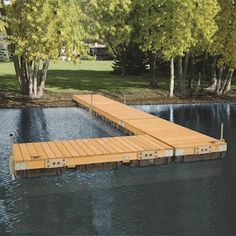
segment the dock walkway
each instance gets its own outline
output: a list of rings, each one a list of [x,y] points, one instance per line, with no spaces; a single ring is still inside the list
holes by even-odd
[[[216,139],[170,122],[100,95],[78,95],[73,98],[79,105],[105,120],[130,135],[128,136],[61,141],[57,141],[30,143],[13,144],[13,150],[11,159],[11,172],[18,176],[29,177],[33,175],[41,175],[49,173],[60,173],[69,168],[75,168],[81,170],[88,170],[107,167],[114,168],[124,163],[134,166],[154,165],[167,164],[173,160],[178,161],[188,161],[220,158],[227,151],[227,145],[225,141]]]

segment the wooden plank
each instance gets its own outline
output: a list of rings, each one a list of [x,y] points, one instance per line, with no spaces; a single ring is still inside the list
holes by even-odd
[[[23,144],[19,144],[19,145],[24,162],[25,161],[30,161],[28,160],[32,161],[31,160],[30,154],[25,143],[21,143]]]
[[[57,158],[56,157],[56,156],[51,149],[47,142],[42,142],[40,143],[42,147],[48,158],[49,159]]]
[[[124,153],[128,152],[128,149],[123,145],[119,142],[116,141],[112,138],[110,138],[110,142],[112,143],[121,149],[123,153],[124,151]]]
[[[147,150],[151,150],[155,148],[154,147],[153,145],[149,145],[151,144],[146,142],[145,141],[139,138],[139,136],[134,136],[132,137],[134,141],[135,142],[139,145],[143,147],[143,148]]]
[[[40,156],[36,150],[33,144],[34,143],[27,143],[26,145],[31,157],[32,158],[39,157]]]
[[[58,148],[65,158],[69,158],[73,156],[71,154],[67,149],[64,145],[63,145],[61,141],[54,141],[55,144]]]
[[[92,140],[96,148],[97,148],[104,154],[109,154],[110,153],[109,150],[106,149],[106,146],[105,146],[97,141],[99,139],[94,139]]]
[[[75,140],[75,141],[77,144],[78,145],[85,151],[88,156],[94,155],[94,152],[81,141],[83,140]]]
[[[81,165],[90,164],[105,163],[116,162],[120,162],[124,161],[124,154],[111,154],[109,155],[99,156],[99,158],[96,156],[91,156],[79,158],[70,158],[66,159],[66,165]],[[126,156],[127,160],[137,160],[137,154],[135,153],[127,153]]]
[[[63,144],[70,153],[72,157],[76,157],[81,156],[79,154],[73,146],[67,141],[62,141],[61,143]]]
[[[40,143],[33,143],[34,146],[38,153],[41,157],[41,159],[48,159],[47,155],[42,147]]]
[[[94,146],[94,141],[90,139],[86,139],[84,140],[80,140],[86,145],[93,151],[95,155],[100,155],[104,153],[97,147],[96,146],[95,144]]]
[[[59,149],[54,142],[50,141],[52,142],[48,142],[48,144],[54,154],[57,158],[64,158],[64,156],[60,150]]]
[[[14,160],[16,162],[22,162],[24,160],[19,146],[18,144],[13,144],[12,148],[13,154],[12,152]]]
[[[111,154],[113,154],[117,152],[108,144],[103,140],[103,138],[99,139],[96,139],[96,143],[97,142],[102,145],[104,146],[102,147],[105,147],[107,151]]]
[[[85,156],[88,154],[73,140],[69,140],[71,141],[68,141],[75,149],[79,155],[80,156]]]
[[[128,148],[126,149],[130,152],[135,152],[138,150],[132,146],[123,139],[123,137],[114,137],[113,140],[121,144],[126,148]]]
[[[137,144],[138,143],[133,142],[131,138],[130,137],[130,136],[127,137],[125,136],[121,138],[125,139],[124,140],[135,148],[136,148],[137,151],[141,151],[145,149]]]
[[[139,138],[145,142],[149,143],[154,147],[157,149],[167,149],[169,147],[171,146],[168,146],[162,143],[162,145],[158,140],[152,139],[152,138],[145,135],[140,135]]]
[[[123,153],[123,150],[118,147],[117,145],[110,141],[112,140],[109,138],[103,138],[104,141],[118,153]]]

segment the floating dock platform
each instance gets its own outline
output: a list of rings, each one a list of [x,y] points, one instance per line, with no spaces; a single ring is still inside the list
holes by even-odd
[[[119,129],[125,132],[127,136],[103,138],[86,139],[63,141],[57,141],[30,143],[13,144],[12,149],[12,155],[10,159],[10,169],[12,174],[22,177],[28,177],[52,174],[59,174],[68,169],[77,169],[82,171],[86,171],[98,169],[116,168],[123,164],[127,164],[131,166],[164,165],[173,161],[178,162],[184,162],[222,158],[227,150],[227,145],[225,141],[216,139],[173,123],[136,109],[103,96],[99,95],[78,95],[73,98],[78,105],[86,109],[91,113],[99,117]]]

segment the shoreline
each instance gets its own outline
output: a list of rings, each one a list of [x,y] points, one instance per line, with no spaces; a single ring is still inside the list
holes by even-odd
[[[201,95],[197,97],[186,97],[182,98],[175,96],[171,98],[167,96],[169,95],[165,91],[155,90],[149,90],[145,91],[133,92],[126,93],[126,104],[131,105],[152,105],[185,104],[196,104],[217,103],[236,102],[236,91],[232,90],[232,91],[225,95],[219,96],[208,94]],[[72,93],[52,92],[45,92],[45,95],[40,99],[33,100],[21,95],[20,93],[12,92],[0,91],[0,109],[9,108],[44,108],[67,107],[72,107],[76,106],[76,102],[72,100],[73,95],[78,94],[85,94],[87,93],[76,92]],[[123,103],[124,101],[124,94],[117,93],[111,92],[96,92],[98,93]]]

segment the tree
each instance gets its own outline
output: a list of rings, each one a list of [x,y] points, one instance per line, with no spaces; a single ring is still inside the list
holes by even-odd
[[[83,55],[87,53],[84,41],[85,35],[83,24],[84,15],[79,6],[76,0],[70,0],[66,1],[60,0],[40,0],[24,1],[12,0],[10,4],[6,5],[3,0],[1,0],[0,12],[1,16],[1,24],[4,24],[10,45],[17,78],[19,82],[22,94],[29,96],[31,98],[40,98],[43,94],[50,60],[58,58],[62,49],[64,49],[67,56],[73,60],[77,60],[78,54]]]
[[[179,94],[182,95],[185,93],[185,81],[187,77],[188,68],[191,69],[191,73],[190,73],[188,86],[191,91],[192,88],[192,82],[196,65],[199,61],[199,57],[202,57],[201,62],[202,60],[202,70],[199,75],[198,79],[200,78],[205,79],[206,67],[206,61],[210,45],[211,45],[213,40],[212,38],[215,33],[217,29],[217,26],[215,22],[215,17],[218,12],[220,8],[217,0],[207,0],[201,1],[191,0],[186,2],[188,5],[188,9],[186,12],[188,18],[187,21],[187,25],[191,31],[192,44],[188,51],[184,54],[184,63],[182,61],[182,57],[178,57],[178,62],[179,86]],[[189,68],[189,59],[191,63]],[[183,68],[182,67],[183,63],[184,65]],[[196,61],[196,57],[198,58]],[[183,71],[183,73],[180,72]],[[197,82],[200,83],[200,81]]]
[[[131,0],[114,0],[110,1],[104,0],[90,0],[89,4],[90,8],[90,15],[94,15],[93,22],[95,28],[100,40],[101,40],[109,44],[116,58],[120,61],[121,69],[121,74],[124,75],[125,73],[125,65],[126,55],[125,51],[130,42],[130,35],[131,29],[130,20]]]
[[[236,4],[235,0],[219,0],[220,5],[221,9],[218,14],[216,18],[217,26],[218,24],[218,29],[213,38],[214,40],[212,44],[211,51],[214,55],[213,65],[212,65],[214,72],[213,82],[209,88],[210,90],[214,91],[218,94],[225,93],[230,90],[232,78],[236,67],[236,14],[235,16],[236,8]],[[217,65],[218,71],[216,68]]]
[[[170,91],[169,95],[173,97],[174,85],[174,58],[177,56],[183,56],[186,51],[190,48],[192,44],[191,29],[188,25],[188,12],[190,8],[189,1],[185,1],[177,0],[169,1],[165,0],[153,1],[149,0],[144,2],[140,0],[136,0],[136,7],[140,9],[142,16],[138,14],[137,19],[141,27],[140,34],[140,42],[143,42],[142,49],[150,54],[150,65],[152,72],[152,83],[156,88],[157,84],[155,73],[155,65],[157,54],[158,53],[164,57],[165,59],[170,61],[170,69],[171,73],[170,82]]]
[[[115,74],[121,74],[121,65],[125,64],[124,65],[125,73],[127,75],[139,75],[148,71],[147,68],[147,59],[145,54],[140,50],[139,46],[134,43],[131,42],[126,48],[125,53],[125,61],[121,62],[117,57],[113,64],[114,75]]]
[[[160,17],[162,13],[162,5],[161,1],[156,1],[148,0],[144,1],[140,0],[134,0],[132,3],[132,9],[133,21],[132,26],[133,24],[134,31],[139,31],[136,41],[139,46],[143,52],[147,53],[149,62],[151,75],[150,86],[156,88],[158,87],[158,83],[156,75],[156,63],[158,54],[161,48],[161,37],[163,37],[159,33],[161,26],[161,21]]]
[[[174,79],[175,75],[174,64],[174,59],[178,56],[179,76],[182,77],[182,58],[191,48],[196,46],[198,42],[202,40],[203,37],[210,38],[214,32],[214,21],[213,19],[217,10],[217,0],[206,0],[200,2],[196,0],[158,0],[154,1],[148,0],[147,1],[135,0],[135,7],[140,10],[135,19],[138,23],[140,27],[140,44],[142,41],[142,49],[150,54],[150,66],[152,71],[152,83],[157,84],[155,76],[155,64],[157,53],[170,62],[171,73],[170,82],[170,96],[173,96],[174,88]],[[183,84],[179,86],[183,91]],[[184,82],[180,78],[180,83]]]

